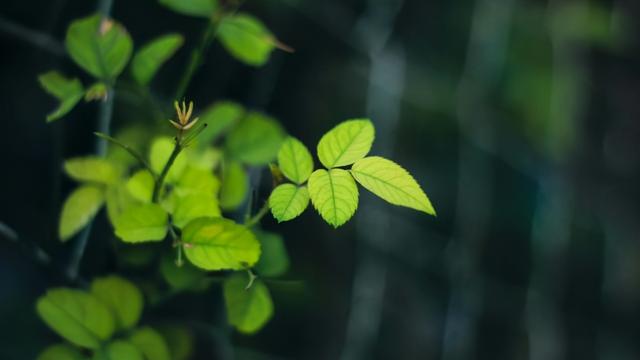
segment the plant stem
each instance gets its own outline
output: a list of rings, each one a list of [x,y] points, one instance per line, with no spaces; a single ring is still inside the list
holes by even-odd
[[[154,185],[152,200],[153,203],[158,203],[160,194],[166,177],[171,167],[180,153],[183,148],[178,137],[176,140],[175,146],[168,160],[157,179]]]
[[[192,51],[190,60],[180,80],[175,97],[176,100],[182,99],[196,71],[201,65],[203,63],[204,53],[214,39],[217,32],[217,28],[220,20],[217,17],[212,19],[209,22],[203,33],[201,41],[198,47]]]
[[[258,212],[246,221],[244,225],[249,228],[255,225],[267,214],[269,209],[268,202],[269,201],[265,201],[265,202]]]
[[[130,145],[125,144],[114,138],[105,134],[98,132],[94,132],[95,135],[109,142],[121,147],[131,155],[137,160],[157,179],[157,175],[150,165],[141,154],[134,149],[129,146]]]

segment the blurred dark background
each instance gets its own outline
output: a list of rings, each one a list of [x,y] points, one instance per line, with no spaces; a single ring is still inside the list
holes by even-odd
[[[303,280],[305,290],[272,287],[276,311],[273,320],[256,336],[197,334],[197,358],[219,358],[224,345],[240,359],[640,359],[640,58],[639,1],[427,0],[248,0],[242,9],[261,18],[279,39],[297,50],[292,54],[276,51],[267,66],[257,69],[238,64],[215,42],[187,94],[201,107],[225,98],[271,114],[312,149],[324,132],[343,119],[371,116],[378,135],[372,153],[394,159],[410,171],[423,186],[439,213],[437,218],[386,204],[362,189],[359,210],[349,223],[335,231],[309,209],[299,219],[278,226],[269,218],[264,227],[283,234],[293,263],[288,278]],[[58,338],[36,317],[34,301],[47,287],[67,284],[54,272],[33,262],[31,243],[40,245],[61,265],[67,261],[71,247],[57,241],[56,227],[62,200],[75,185],[60,172],[63,159],[93,152],[96,103],[80,104],[68,117],[48,125],[44,118],[55,102],[37,86],[37,75],[53,68],[87,79],[64,54],[63,39],[69,21],[96,11],[94,2],[73,0],[4,1],[0,11],[1,204],[0,285],[0,359],[29,359]],[[137,46],[160,34],[177,31],[186,36],[185,46],[160,72],[153,84],[153,95],[168,105],[191,48],[195,47],[205,22],[170,12],[151,0],[115,0],[112,15],[127,27]],[[147,315],[149,321],[214,322],[219,294],[187,294]],[[108,224],[103,220],[97,223],[81,270],[86,277],[120,270],[112,255]],[[121,91],[116,97],[115,129],[147,120],[145,109]]]

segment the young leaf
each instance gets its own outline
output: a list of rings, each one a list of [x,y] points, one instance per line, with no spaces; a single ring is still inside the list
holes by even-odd
[[[86,185],[80,187],[73,191],[65,201],[60,218],[59,229],[59,236],[62,241],[66,241],[76,234],[80,230],[92,219],[104,203],[104,197],[103,190],[97,187],[90,185]]]
[[[209,144],[222,135],[232,126],[241,120],[245,113],[245,109],[240,105],[234,102],[228,101],[220,101],[205,109],[200,115],[200,121],[209,125],[200,135],[198,139],[199,143],[206,145]]]
[[[52,112],[47,115],[46,120],[49,122],[56,120],[62,117],[72,110],[75,105],[81,100],[84,95],[84,89],[81,82],[76,78],[70,79],[55,71],[50,71],[44,74],[43,74],[38,77],[39,82],[46,92],[50,94],[60,101],[59,106]]]
[[[209,18],[213,15],[217,8],[218,4],[218,0],[159,0],[159,3],[176,12],[185,15],[199,17]]]
[[[221,212],[218,203],[215,197],[211,196],[204,196],[198,193],[184,196],[178,196],[173,214],[173,222],[177,227],[182,228],[195,219],[202,217],[221,217]]]
[[[223,170],[223,175],[220,196],[220,206],[226,210],[233,210],[242,204],[248,192],[248,177],[242,166],[238,163],[233,161],[227,163]]]
[[[164,239],[166,235],[168,222],[168,215],[162,207],[156,204],[145,204],[125,209],[115,220],[114,226],[116,235],[124,241],[133,243],[151,241],[160,241]]]
[[[143,327],[136,330],[130,335],[129,341],[141,351],[145,360],[171,360],[171,355],[168,347],[164,339],[157,331],[150,327]]]
[[[72,346],[68,344],[56,344],[48,347],[40,353],[36,360],[86,360],[82,353]]]
[[[103,81],[99,81],[91,85],[86,91],[84,98],[87,102],[96,100],[100,100],[105,101],[108,96],[108,87]]]
[[[46,295],[39,298],[36,305],[37,311],[46,324],[61,336],[73,344],[83,347],[94,349],[100,348],[102,342],[110,338],[114,331],[114,320],[108,308],[92,295],[79,290],[63,288],[55,288],[47,291]]]
[[[295,138],[289,136],[282,144],[278,153],[278,165],[285,176],[292,181],[298,184],[304,183],[309,177],[313,169],[313,160],[310,153],[304,144]]]
[[[151,167],[156,174],[160,174],[170,157],[175,145],[175,141],[169,137],[158,137],[152,143],[150,151],[150,163]],[[167,180],[172,181],[177,181],[187,166],[187,154],[183,151],[176,158],[167,176]]]
[[[309,201],[309,194],[307,188],[303,186],[301,187],[291,184],[281,184],[273,190],[269,198],[269,206],[274,217],[280,222],[288,221],[297,217],[307,208]]]
[[[266,63],[275,47],[278,42],[261,21],[248,14],[239,13],[235,15],[224,17],[219,26],[218,35],[220,40],[229,53],[238,60],[248,65],[255,66],[260,66]]]
[[[165,62],[182,46],[184,39],[181,34],[167,34],[157,38],[146,44],[134,55],[131,65],[131,69],[133,77],[139,84],[144,85],[148,84],[161,66]]]
[[[197,194],[208,196],[216,196],[220,187],[220,182],[210,170],[205,170],[191,166],[188,166],[176,184],[175,190],[178,195],[183,196]]]
[[[290,262],[284,242],[281,236],[277,234],[263,231],[255,232],[261,244],[261,249],[262,253],[258,262],[255,267],[255,268],[260,276],[273,277],[279,276],[287,272]]]
[[[132,177],[128,179],[126,183],[126,187],[130,194],[136,199],[143,202],[148,203],[152,201],[152,197],[153,189],[155,182],[153,175],[147,170],[138,170]]]
[[[222,270],[226,269],[237,270],[253,266],[257,261],[260,255],[260,244],[252,233],[245,227],[237,224],[230,220],[222,218],[200,218],[191,222],[183,229],[182,238],[186,257],[195,265],[206,270]]]
[[[431,215],[435,215],[435,211],[429,199],[412,176],[402,167],[390,160],[381,157],[374,156],[361,159],[356,162],[351,169],[351,173],[358,183],[378,196],[392,204],[411,208]]]
[[[141,351],[135,346],[130,342],[122,340],[115,340],[107,345],[106,348],[102,349],[94,354],[93,360],[116,360],[114,359],[123,360],[145,360]]]
[[[111,162],[103,158],[92,156],[68,159],[64,163],[64,170],[72,179],[82,182],[91,182],[108,185],[116,183],[120,177],[120,170]]]
[[[322,164],[327,168],[339,167],[352,164],[357,160],[363,158],[370,151],[375,135],[374,127],[370,120],[366,119],[355,119],[342,122],[324,135],[319,142],[317,148],[317,154]]]
[[[253,165],[258,165],[267,164],[275,158],[285,137],[285,132],[276,120],[261,113],[251,112],[232,130],[227,139],[227,149],[229,153],[233,158],[245,163]]]
[[[243,333],[250,334],[254,333],[261,329],[269,320],[273,314],[273,303],[268,289],[261,280],[255,280],[251,287],[246,289],[248,282],[248,275],[241,273],[236,273],[225,280],[223,287],[223,291],[227,312],[228,322],[238,330]]]
[[[133,48],[133,43],[129,35],[122,25],[110,19],[104,19],[98,14],[73,21],[67,31],[65,42],[68,51],[72,59],[81,67],[95,77],[102,80],[111,80],[118,76],[127,64]]]
[[[110,309],[115,318],[116,329],[128,329],[133,327],[139,322],[143,307],[143,299],[142,294],[138,288],[132,283],[125,279],[115,276],[99,278],[94,280],[91,285],[91,293]]]
[[[332,169],[328,170],[320,169],[313,172],[308,182],[309,195],[314,206],[325,221],[336,228],[350,219],[356,211],[358,203],[358,189],[353,179],[348,171],[340,169]]]

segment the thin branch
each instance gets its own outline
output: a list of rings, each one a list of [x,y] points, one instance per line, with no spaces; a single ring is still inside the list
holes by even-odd
[[[163,168],[160,174],[157,178],[154,184],[152,199],[153,204],[159,202],[159,197],[166,177],[170,169],[183,148],[181,144],[179,139],[176,139],[175,145],[173,150],[167,162]]]
[[[50,53],[56,56],[62,57],[66,56],[65,50],[63,44],[59,43],[57,40],[45,33],[30,29],[3,17],[0,17],[0,31],[7,33],[34,46]]]
[[[142,164],[156,179],[158,175],[154,171],[150,165],[145,159],[144,156],[128,145],[123,143],[120,141],[108,135],[98,132],[94,132],[94,136],[95,135],[115,145],[119,146],[126,151]]]
[[[268,213],[269,209],[268,201],[265,201],[263,205],[256,214],[251,217],[246,221],[244,225],[248,228],[252,227],[259,223],[262,218]]]

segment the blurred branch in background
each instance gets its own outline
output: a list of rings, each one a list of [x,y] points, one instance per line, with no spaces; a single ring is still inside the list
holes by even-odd
[[[24,41],[45,51],[56,56],[62,57],[66,57],[64,46],[54,38],[46,33],[40,32],[26,27],[11,20],[0,16],[0,31],[13,36],[20,40]]]
[[[368,359],[372,357],[379,333],[385,297],[388,265],[385,255],[373,251],[371,243],[386,253],[391,237],[391,222],[384,205],[365,196],[361,198],[363,214],[357,218],[356,228],[357,232],[356,245],[357,253],[346,334],[341,359]],[[367,50],[370,62],[369,78],[366,102],[367,114],[376,126],[378,133],[385,136],[378,136],[377,151],[387,156],[393,152],[400,114],[402,95],[405,84],[405,56],[402,44],[390,40],[396,18],[403,5],[403,0],[387,1],[382,7],[379,1],[371,0],[362,16],[355,25],[354,34],[363,48]],[[385,84],[384,88],[378,84]]]

